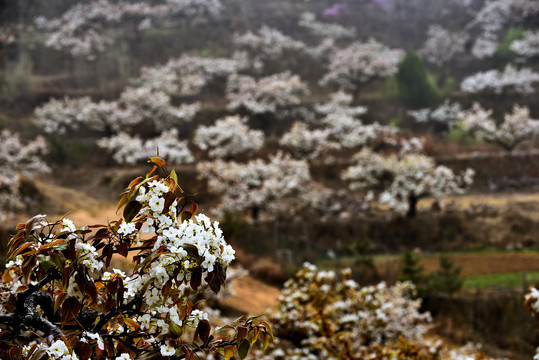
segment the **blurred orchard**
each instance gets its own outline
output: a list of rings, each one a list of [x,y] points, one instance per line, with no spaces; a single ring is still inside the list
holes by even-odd
[[[490,234],[501,233],[486,220],[480,224],[493,232],[482,234],[474,219],[492,210],[472,204],[458,215],[453,200],[467,193],[485,194],[509,188],[533,192],[539,184],[538,162],[539,2],[535,0],[346,0],[342,1],[302,0],[260,2],[255,0],[134,0],[50,1],[21,0],[6,5],[0,14],[0,221],[7,235],[2,248],[5,268],[0,286],[0,358],[9,359],[364,359],[487,359],[478,348],[451,347],[438,338],[432,317],[421,304],[426,282],[412,271],[400,282],[361,278],[370,271],[376,275],[368,244],[359,242],[355,226],[366,224],[361,233],[380,253],[394,253],[424,245],[443,251],[451,239],[460,245],[468,240],[446,228],[452,220],[476,244],[493,244]],[[268,257],[288,270],[279,272],[283,289],[274,310],[235,319],[219,311],[206,293],[231,288],[245,270],[233,262],[237,250],[243,266],[253,270]],[[117,209],[122,216],[105,224],[74,224],[67,215],[54,218],[39,214],[52,208],[47,193],[60,183],[89,191],[89,196],[109,201],[123,189]],[[429,288],[452,294],[460,289],[433,285],[460,275],[440,259],[441,270],[429,278]],[[536,219],[519,225],[532,244],[538,244]],[[343,267],[340,260],[347,251],[355,256],[361,275]],[[524,301],[534,314],[538,312],[538,291],[532,287]],[[149,162],[154,167],[145,177],[127,178],[145,172]],[[455,238],[434,241],[427,233]],[[296,239],[283,247],[284,232]],[[413,229],[412,243],[403,234]],[[522,242],[509,238],[503,246]],[[123,268],[113,259],[123,258]]]

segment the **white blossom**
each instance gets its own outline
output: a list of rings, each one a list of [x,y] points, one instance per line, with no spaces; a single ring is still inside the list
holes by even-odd
[[[378,190],[378,201],[399,212],[405,212],[416,211],[409,206],[415,206],[415,202],[427,196],[431,196],[437,199],[441,199],[449,194],[462,193],[465,187],[470,185],[473,179],[473,170],[469,169],[458,175],[454,174],[452,170],[444,166],[437,166],[432,158],[415,152],[403,152],[401,156],[392,155],[386,156],[375,153],[368,149],[364,149],[355,155],[354,160],[356,164],[346,169],[342,175],[342,179],[350,181],[351,190]]]
[[[243,108],[254,114],[271,113],[276,113],[280,109],[300,104],[301,97],[308,94],[308,88],[298,75],[293,75],[289,72],[281,73],[261,78],[258,80],[249,76],[238,75],[234,74],[230,76],[227,84],[226,95],[228,102],[227,109],[234,111]]]
[[[306,160],[295,160],[281,153],[273,156],[267,162],[259,158],[244,164],[235,162],[225,162],[221,160],[216,160],[212,162],[204,162],[197,164],[197,169],[201,177],[208,180],[209,191],[220,195],[219,210],[235,212],[256,209],[266,210],[270,213],[275,213],[279,211],[291,211],[303,205],[298,201],[304,193],[309,191],[308,186],[311,180],[308,166]]]
[[[461,89],[466,92],[476,93],[486,91],[491,91],[497,94],[501,93],[507,88],[513,88],[516,92],[524,94],[529,94],[534,92],[533,83],[539,82],[539,73],[535,72],[529,68],[525,68],[517,69],[511,65],[507,65],[503,72],[496,70],[489,70],[485,72],[479,72],[464,79],[461,84]]]
[[[193,142],[200,148],[204,150],[209,149],[208,155],[213,158],[222,158],[231,157],[246,152],[257,152],[264,144],[264,135],[262,131],[250,129],[247,123],[248,118],[243,118],[239,116],[229,116],[222,119],[217,120],[213,126],[201,126],[196,130]]]
[[[477,138],[484,141],[496,143],[506,150],[510,151],[523,141],[530,138],[539,131],[539,121],[531,118],[527,107],[523,107],[515,105],[512,113],[506,113],[502,124],[498,126],[492,117],[492,110],[484,110],[478,103],[474,103],[473,107],[467,111],[461,112],[462,121],[460,125],[462,129],[469,132]]]
[[[309,12],[305,12],[301,14],[298,24],[303,27],[307,28],[313,34],[324,38],[341,39],[347,39],[355,37],[356,33],[355,28],[346,28],[339,24],[335,23],[329,23],[317,21],[314,13]]]
[[[0,163],[0,221],[4,221],[9,216],[15,212],[23,210],[25,206],[25,201],[20,192],[21,177],[35,178],[40,175],[50,172],[50,168],[46,164],[40,157],[44,154],[47,148],[44,138],[38,136],[36,139],[25,144],[21,140],[18,134],[10,132],[9,130],[4,130],[0,132]]]
[[[138,23],[138,29],[143,30],[151,27],[153,18],[160,21],[182,17],[188,19],[198,15],[215,17],[220,13],[223,7],[219,0],[167,0],[159,5],[144,1],[132,2],[123,0],[116,2],[105,0],[99,0],[86,3],[75,4],[59,18],[47,19],[41,16],[35,19],[35,24],[47,37],[44,45],[59,50],[68,51],[74,56],[83,56],[90,60],[94,60],[97,53],[105,51],[114,41],[110,30],[121,27],[127,21]]]
[[[340,88],[346,90],[355,90],[364,83],[376,78],[382,78],[394,75],[397,71],[397,66],[404,56],[404,52],[399,49],[391,49],[372,39],[365,43],[355,42],[343,49],[336,51],[331,57],[328,73],[321,79],[320,84],[323,85],[335,84]]]
[[[521,56],[526,58],[533,57],[539,55],[539,30],[535,31],[526,31],[523,39],[513,41],[510,46],[511,50]]]
[[[156,138],[143,140],[136,136],[132,137],[126,133],[121,132],[113,137],[98,139],[98,146],[112,152],[114,160],[120,164],[133,164],[142,160],[147,159],[148,155],[154,153],[158,150],[161,157],[166,158],[169,162],[177,164],[190,163],[195,160],[189,148],[186,140],[180,140],[178,130],[174,128],[163,132]]]
[[[464,33],[453,33],[439,25],[430,25],[427,31],[427,39],[419,52],[426,61],[436,65],[441,66],[454,58],[456,55],[464,52],[464,47],[469,37]]]

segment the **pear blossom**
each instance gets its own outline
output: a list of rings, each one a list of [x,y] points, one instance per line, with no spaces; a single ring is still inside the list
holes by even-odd
[[[451,193],[462,193],[466,187],[472,183],[474,172],[471,168],[460,174],[454,174],[452,170],[444,166],[437,166],[432,158],[422,154],[413,152],[405,152],[400,156],[393,155],[385,156],[375,153],[367,148],[361,151],[354,156],[356,164],[347,168],[342,174],[342,179],[350,181],[351,190],[376,190],[378,194],[378,201],[399,212],[405,213],[410,217],[415,216],[417,203],[422,198],[429,196],[440,199]]]
[[[495,143],[507,151],[511,151],[520,143],[525,140],[530,138],[539,131],[539,120],[535,120],[530,117],[529,107],[514,105],[512,113],[505,113],[503,123],[498,126],[492,116],[492,110],[483,109],[478,103],[474,103],[471,109],[461,112],[462,121],[460,125],[462,129],[471,133],[472,135],[481,140]]]
[[[247,123],[247,118],[236,116],[229,116],[222,119],[218,119],[213,126],[199,126],[195,133],[194,142],[197,146],[204,150],[209,149],[208,154],[211,158],[221,158],[232,157],[241,153],[248,152],[255,152],[263,146],[264,142],[264,135],[262,131],[250,129]]]
[[[285,72],[261,78],[257,80],[249,76],[239,75],[234,74],[230,76],[227,84],[226,95],[228,100],[227,109],[234,111],[243,108],[253,114],[276,113],[282,109],[300,104],[301,97],[308,94],[309,91],[307,85],[302,81],[298,75],[294,75],[289,72]]]
[[[156,4],[145,1],[132,2],[123,0],[116,2],[105,0],[100,0],[95,2],[74,4],[59,18],[46,19],[43,15],[35,19],[35,24],[47,37],[44,45],[59,50],[67,51],[74,56],[83,56],[90,60],[95,60],[98,53],[105,51],[108,47],[114,43],[114,39],[110,35],[110,29],[118,28],[127,21],[138,23],[137,29],[141,31],[152,26],[152,20],[171,20],[179,18],[189,19],[198,16],[216,17],[224,7],[218,0],[193,0],[175,1],[169,0]]]
[[[506,88],[512,88],[517,92],[523,94],[529,94],[534,92],[533,84],[539,81],[539,74],[530,68],[525,68],[517,69],[511,65],[507,65],[503,72],[496,70],[489,70],[485,72],[479,72],[464,79],[461,83],[461,89],[466,92],[474,93],[488,91],[494,92],[495,94],[499,94],[506,90]]]
[[[114,160],[120,164],[133,164],[147,158],[147,154],[154,152],[158,149],[161,156],[167,157],[170,162],[177,164],[190,163],[195,160],[186,140],[179,140],[179,131],[173,127],[172,129],[163,131],[158,137],[144,140],[137,136],[132,137],[126,133],[122,132],[110,137],[102,138],[97,141],[98,146],[107,150],[112,153]]]
[[[325,85],[335,84],[341,89],[355,91],[363,84],[376,78],[383,78],[396,74],[398,64],[402,59],[404,55],[403,51],[399,49],[391,49],[373,39],[365,43],[355,42],[343,49],[336,51],[332,56],[330,61],[328,73],[321,79],[320,84]]]

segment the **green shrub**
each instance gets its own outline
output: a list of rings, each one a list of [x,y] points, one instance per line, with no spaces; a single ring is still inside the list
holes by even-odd
[[[440,268],[435,272],[429,276],[429,290],[434,291],[441,292],[449,294],[453,294],[461,289],[463,285],[463,279],[460,274],[461,272],[461,267],[456,267],[454,262],[446,255],[441,255],[439,258],[439,264]]]
[[[512,42],[516,40],[520,40],[524,38],[525,34],[524,30],[520,28],[516,28],[512,27],[511,29],[510,27],[502,40],[499,44],[495,52],[495,56],[502,60],[507,61],[511,61],[515,58],[515,54],[510,48]]]
[[[444,133],[444,137],[451,142],[455,142],[467,145],[478,143],[478,140],[473,137],[468,131],[463,130],[459,122],[458,122],[448,130],[448,131]]]
[[[430,106],[437,100],[439,93],[434,80],[417,54],[413,50],[408,50],[406,56],[399,65],[397,74],[396,76],[399,94],[406,105],[412,108],[421,108]]]
[[[71,160],[75,162],[86,158],[88,154],[88,150],[86,146],[79,140],[66,140],[66,137],[58,134],[54,134],[50,136],[49,135],[48,139],[49,150],[47,154],[50,161],[60,164],[60,163],[64,163],[68,160]]]
[[[28,95],[30,84],[30,79],[32,64],[30,57],[26,53],[22,53],[13,63],[8,63],[3,72],[3,75],[1,79],[2,84],[0,90],[0,101],[8,103],[12,103]]]

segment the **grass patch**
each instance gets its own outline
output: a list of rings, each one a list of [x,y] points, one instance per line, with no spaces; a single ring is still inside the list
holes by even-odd
[[[539,283],[539,271],[525,273],[521,272],[505,273],[494,274],[472,275],[464,277],[463,289],[483,289],[495,287],[512,288],[521,288],[521,287]]]

